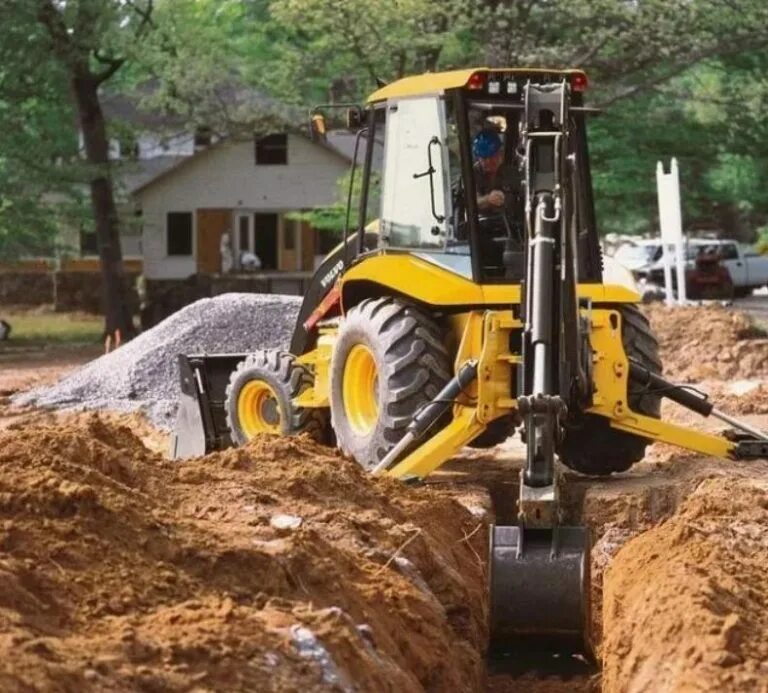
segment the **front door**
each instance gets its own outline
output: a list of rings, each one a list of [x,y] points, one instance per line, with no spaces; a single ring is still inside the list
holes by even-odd
[[[223,233],[231,231],[231,211],[224,209],[197,209],[197,273],[214,274],[221,272],[221,240]]]
[[[278,252],[279,218],[277,214],[273,213],[253,213],[254,241],[253,250],[261,261],[261,268],[264,270],[278,270]]]

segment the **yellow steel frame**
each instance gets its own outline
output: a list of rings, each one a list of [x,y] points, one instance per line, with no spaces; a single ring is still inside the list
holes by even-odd
[[[458,352],[458,359],[478,358],[477,398],[474,406],[461,403],[454,404],[454,418],[447,426],[426,441],[393,468],[386,473],[396,478],[413,477],[423,478],[437,469],[465,445],[482,433],[490,422],[517,409],[516,401],[510,397],[513,381],[515,364],[519,363],[520,355],[509,352],[510,332],[522,328],[522,323],[514,318],[511,311],[474,311],[467,316]]]
[[[311,366],[314,372],[314,379],[313,386],[308,388],[292,401],[296,406],[310,408],[323,408],[329,406],[330,363],[336,336],[336,328],[330,329],[321,328],[316,348],[298,357],[297,362],[306,365]]]
[[[523,75],[544,74],[568,76],[575,73],[584,74],[582,70],[574,69],[510,68],[497,68],[480,67],[475,68],[433,73],[428,73],[406,77],[398,80],[381,88],[369,96],[368,103],[374,103],[388,99],[392,99],[442,93],[447,90],[465,87],[473,73],[492,73],[518,74]]]
[[[604,309],[591,311],[590,341],[595,355],[593,379],[596,391],[593,400],[593,406],[587,411],[609,418],[611,427],[654,440],[674,445],[710,456],[732,458],[736,445],[725,438],[676,425],[637,413],[629,408],[627,400],[629,371],[627,357],[623,347],[621,325],[622,315],[617,311]]]
[[[514,366],[520,362],[520,355],[508,351],[510,331],[522,329],[522,324],[512,317],[511,311],[474,311],[463,319],[464,332],[459,345],[456,364],[479,356],[476,398],[472,404],[462,403],[454,405],[454,417],[451,423],[415,450],[387,473],[394,477],[424,477],[433,472],[481,433],[493,419],[517,410],[516,401],[508,394],[513,390]],[[627,400],[629,368],[621,337],[621,313],[608,309],[593,309],[583,313],[591,318],[591,344],[594,351],[593,378],[595,389],[593,405],[588,411],[608,418],[612,427],[657,441],[667,443],[704,454],[728,459],[733,457],[735,444],[722,437],[697,431],[642,415],[630,409]]]
[[[410,254],[371,254],[348,268],[341,279],[342,306],[346,309],[344,302],[350,288],[363,281],[367,285],[376,284],[381,295],[402,295],[431,307],[441,306],[506,306],[520,303],[520,284],[477,284],[470,279],[418,256]],[[578,289],[579,298],[588,299],[593,303],[636,303],[641,299],[638,294],[624,286],[600,284],[579,284]]]
[[[511,310],[475,310],[450,317],[456,343],[456,370],[469,359],[478,359],[478,378],[454,405],[452,422],[426,440],[386,474],[395,477],[424,477],[433,472],[484,431],[490,421],[517,411],[517,403],[510,393],[515,391],[516,366],[521,362],[521,355],[509,350],[511,332],[523,329],[522,323],[514,318]],[[594,308],[582,311],[591,324],[590,339],[593,352],[593,369],[594,397],[589,412],[607,418],[613,428],[708,455],[724,458],[733,458],[736,444],[722,437],[654,419],[631,410],[627,400],[629,368],[622,341],[621,312],[607,308]],[[298,361],[314,366],[315,384],[295,399],[295,404],[305,407],[327,407],[330,361],[336,334],[335,329],[322,332],[316,349],[301,357]]]

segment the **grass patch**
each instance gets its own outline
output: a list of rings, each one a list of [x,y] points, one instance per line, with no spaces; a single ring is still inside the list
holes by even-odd
[[[11,324],[12,330],[9,340],[0,343],[0,351],[5,347],[11,348],[22,346],[45,346],[49,344],[96,344],[101,342],[104,322],[102,317],[79,313],[61,313],[34,311],[24,312],[10,312],[0,311],[0,316]]]

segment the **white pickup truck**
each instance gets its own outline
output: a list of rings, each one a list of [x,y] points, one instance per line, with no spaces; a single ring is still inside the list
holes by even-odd
[[[737,296],[746,296],[755,288],[768,285],[768,256],[762,256],[748,246],[743,246],[732,240],[725,240],[690,238],[685,243],[687,265],[693,266],[696,256],[704,252],[718,252],[721,262],[729,271]],[[636,280],[644,280],[650,283],[663,285],[662,245],[659,239],[639,240],[635,244],[622,246],[615,254],[614,258],[632,272]]]

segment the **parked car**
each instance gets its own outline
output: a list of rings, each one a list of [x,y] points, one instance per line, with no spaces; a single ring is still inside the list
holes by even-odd
[[[716,253],[721,263],[729,272],[736,296],[746,296],[754,289],[768,284],[768,257],[760,255],[750,247],[741,245],[732,240],[690,238],[685,242],[686,256],[686,269],[695,269],[695,262],[698,255]],[[617,251],[615,258],[632,272],[638,282],[661,286],[664,285],[662,251],[662,244],[659,239],[639,240],[633,245],[624,245]]]

